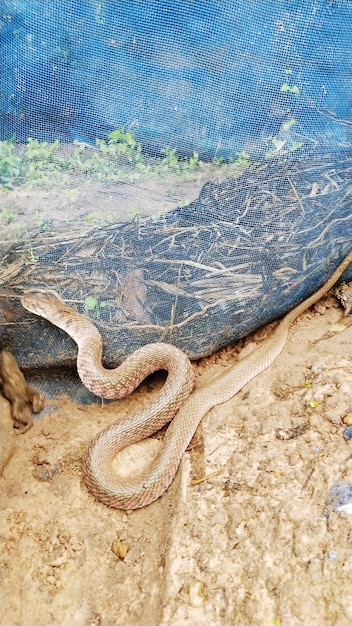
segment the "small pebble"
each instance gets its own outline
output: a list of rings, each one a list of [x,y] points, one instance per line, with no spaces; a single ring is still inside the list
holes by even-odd
[[[344,418],[343,421],[346,426],[352,426],[352,413],[348,413]]]
[[[117,539],[112,542],[111,548],[112,552],[122,560],[126,557],[128,551],[128,547],[127,546],[123,541]]]
[[[205,598],[204,595],[204,583],[201,581],[195,581],[190,584],[189,594],[190,602],[191,606],[198,608],[202,606],[204,603]]]
[[[350,426],[349,426],[344,430],[343,435],[346,438],[344,439],[351,440],[352,438],[352,425]]]

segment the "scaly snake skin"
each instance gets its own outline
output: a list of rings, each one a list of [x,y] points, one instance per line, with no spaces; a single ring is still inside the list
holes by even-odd
[[[103,398],[120,398],[132,392],[147,375],[160,369],[168,370],[168,377],[158,397],[148,405],[125,420],[120,420],[101,430],[89,444],[83,459],[84,478],[88,488],[97,498],[109,506],[122,509],[136,509],[148,505],[162,495],[172,482],[184,453],[201,419],[214,406],[225,402],[235,395],[242,387],[272,364],[284,347],[291,323],[302,313],[324,295],[334,284],[352,260],[352,250],[322,287],[285,316],[270,336],[253,352],[241,360],[214,381],[190,395],[193,387],[193,375],[190,362],[183,352],[171,345],[163,343],[149,344],[131,354],[117,369],[107,370],[102,365],[102,342],[100,334],[91,321],[54,297],[43,295],[26,295],[21,298],[21,303],[27,310],[48,320],[69,334],[78,345],[77,369],[82,382],[93,393]],[[147,437],[171,420],[177,412],[165,435],[161,449],[150,467],[141,475],[125,479],[113,477],[112,460],[120,450]]]

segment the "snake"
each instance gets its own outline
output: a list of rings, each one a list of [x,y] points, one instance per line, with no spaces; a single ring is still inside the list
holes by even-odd
[[[284,348],[291,324],[308,308],[317,302],[335,283],[352,260],[351,250],[328,279],[317,291],[286,314],[273,331],[254,351],[239,360],[208,384],[193,391],[194,381],[192,365],[184,352],[171,344],[160,342],[147,344],[131,354],[115,369],[107,369],[102,365],[103,345],[101,335],[90,319],[52,295],[28,293],[22,296],[21,303],[26,310],[49,321],[69,335],[78,345],[77,370],[81,381],[92,393],[102,398],[119,399],[131,393],[147,375],[161,369],[167,371],[167,378],[158,396],[136,411],[126,419],[119,419],[98,432],[88,444],[82,459],[83,477],[90,492],[99,500],[110,507],[127,510],[137,509],[148,505],[158,499],[169,487],[177,472],[183,456],[200,421],[213,407],[229,400],[249,382],[272,364]],[[113,469],[113,460],[119,451],[150,436],[170,421],[159,451],[149,466],[135,475],[122,478],[117,476]]]

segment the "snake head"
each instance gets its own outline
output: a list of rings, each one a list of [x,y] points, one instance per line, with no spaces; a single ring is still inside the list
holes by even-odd
[[[66,306],[57,298],[52,296],[40,294],[28,294],[21,297],[20,300],[23,307],[30,312],[36,315],[49,320],[50,322],[57,314],[59,308]]]

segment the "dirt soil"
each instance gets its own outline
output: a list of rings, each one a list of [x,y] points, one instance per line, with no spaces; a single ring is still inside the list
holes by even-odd
[[[2,593],[1,626],[50,626],[203,625],[347,626],[352,623],[351,586],[351,502],[331,500],[329,493],[334,484],[345,485],[351,482],[352,444],[342,434],[351,420],[350,356],[351,328],[333,296],[328,296],[311,311],[301,316],[291,330],[285,350],[275,363],[243,388],[232,400],[211,410],[201,423],[190,451],[186,452],[174,484],[158,501],[141,510],[126,512],[111,509],[93,499],[82,481],[80,459],[88,439],[117,416],[124,416],[157,393],[163,381],[157,378],[147,381],[128,398],[105,406],[78,406],[65,397],[50,401],[29,432],[19,435],[13,430],[7,403],[2,398],[2,512],[1,519]],[[194,364],[197,386],[204,385],[241,355],[249,353],[270,330],[268,326],[242,342]],[[158,439],[149,439],[121,453],[119,463],[120,472],[132,471],[162,444]],[[192,484],[193,479],[207,478],[202,483]]]
[[[202,626],[332,626],[349,626],[352,622],[351,585],[352,443],[343,436],[346,426],[352,423],[350,374],[351,360],[351,317],[343,318],[334,296],[328,296],[311,311],[301,316],[291,330],[284,352],[267,371],[258,376],[230,401],[210,411],[201,424],[170,489],[158,501],[141,510],[126,512],[110,509],[94,499],[83,484],[80,460],[88,440],[102,427],[129,413],[158,393],[163,379],[154,376],[128,397],[113,404],[82,406],[65,397],[49,400],[29,431],[21,435],[13,431],[8,403],[1,397],[1,544],[2,578],[1,626]],[[60,182],[43,188],[25,186],[0,193],[3,242],[29,236],[31,227],[51,228],[73,216],[81,232],[99,223],[106,215],[109,221],[129,219],[137,213],[155,214],[196,198],[203,181],[142,181],[135,185],[100,186],[74,179],[63,190]],[[266,337],[272,327],[267,327],[243,341],[194,364],[197,386],[205,385]],[[157,438],[144,441],[118,455],[116,471],[131,473],[150,459],[162,442]]]
[[[171,172],[158,179],[147,176],[136,182],[100,183],[78,175],[71,175],[62,180],[50,179],[42,184],[34,184],[26,183],[8,190],[0,187],[0,216],[1,242],[17,241],[19,239],[30,241],[31,229],[39,229],[44,232],[60,231],[60,226],[70,224],[71,233],[78,231],[81,235],[95,227],[113,223],[129,221],[138,217],[147,215],[156,217],[162,213],[190,203],[196,200],[204,183],[214,179],[219,182],[225,179],[229,172],[226,168],[222,170],[210,164],[203,164],[199,172],[190,173],[181,178]],[[239,176],[244,169],[232,167],[231,176]]]

